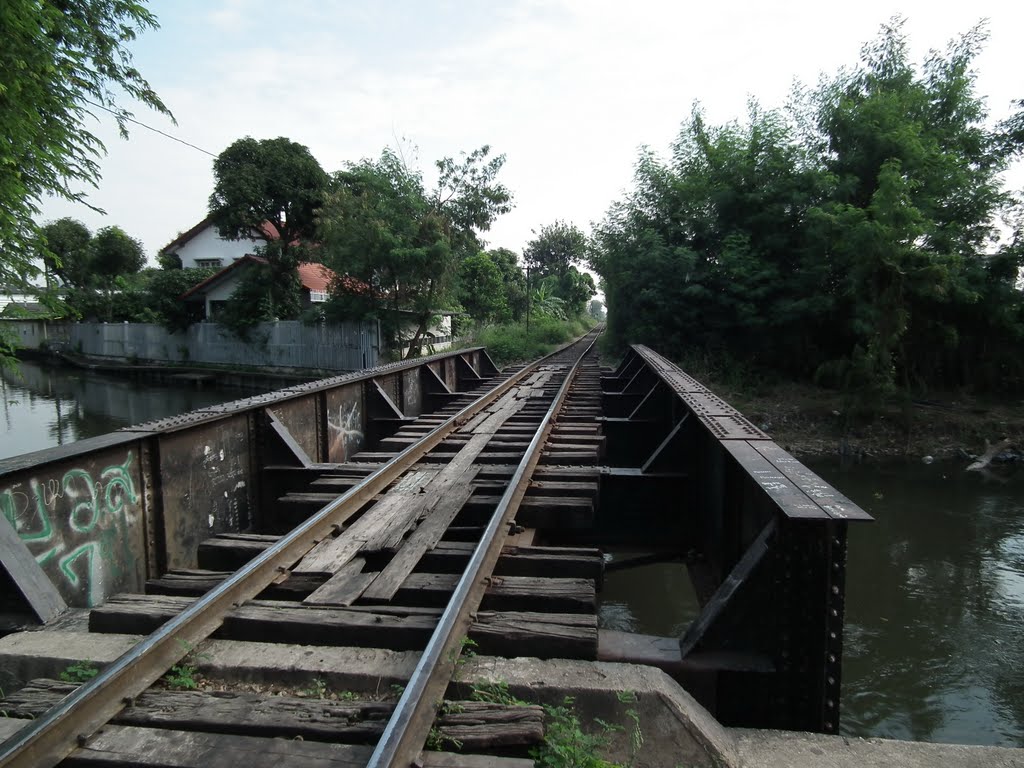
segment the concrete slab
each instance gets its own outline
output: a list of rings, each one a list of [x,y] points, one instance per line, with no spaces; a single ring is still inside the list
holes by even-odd
[[[1024,749],[924,743],[877,739],[853,738],[794,732],[736,729],[729,729],[735,741],[743,768],[932,768],[937,765],[946,768],[1024,768]]]
[[[412,674],[419,657],[419,653],[360,648],[341,648],[220,640],[210,640],[200,645],[192,656],[198,669],[203,676],[248,683],[308,686],[314,678],[321,678],[329,688],[376,694],[389,694],[393,685],[403,685]],[[57,678],[69,665],[86,660],[101,666],[114,660],[142,638],[135,635],[101,634],[73,631],[44,631],[16,633],[0,639],[0,687],[6,692],[13,692],[32,679],[42,677]]]
[[[561,660],[547,661],[529,658],[510,659],[474,656],[459,669],[457,680],[467,687],[478,681],[506,682],[514,695],[531,702],[558,705],[569,695],[574,699],[573,707],[585,730],[600,731],[595,719],[621,727],[621,731],[613,734],[604,758],[627,763],[637,768],[652,767],[722,768],[740,765],[733,738],[718,722],[671,678],[659,669],[629,664]],[[640,718],[643,742],[635,753],[631,742],[632,720],[628,712],[632,708]]]

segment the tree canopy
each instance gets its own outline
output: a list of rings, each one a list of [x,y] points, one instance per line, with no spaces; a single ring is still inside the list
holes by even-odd
[[[452,301],[454,281],[461,260],[480,251],[480,234],[488,229],[497,217],[511,208],[511,192],[496,179],[505,157],[489,158],[490,148],[485,146],[457,159],[445,158],[436,163],[439,173],[438,188],[428,193],[419,172],[409,168],[396,153],[386,148],[378,159],[365,159],[336,174],[321,215],[321,237],[323,262],[346,279],[335,286],[333,306],[344,310],[378,315],[388,335],[396,342],[403,328],[402,312],[408,312],[416,327],[409,342],[409,355],[417,354],[433,313]]]
[[[99,159],[105,150],[101,141],[83,126],[86,118],[95,114],[92,109],[113,111],[124,137],[130,113],[118,103],[123,95],[163,114],[171,114],[133,64],[127,45],[141,32],[159,26],[141,0],[5,0],[0,5],[0,137],[0,271],[0,283],[25,286],[38,271],[29,256],[37,250],[39,229],[35,220],[41,200],[49,194],[75,201],[85,198],[78,185],[95,186],[99,179]]]
[[[973,63],[985,39],[982,28],[971,30],[917,67],[911,63],[901,21],[896,20],[863,50],[860,64],[803,92],[788,112],[751,107],[746,121],[710,127],[696,107],[664,161],[648,150],[639,157],[632,191],[612,207],[596,231],[592,266],[603,278],[609,310],[609,330],[617,342],[650,342],[667,353],[700,352],[731,357],[754,369],[818,379],[872,399],[934,387],[1024,388],[1024,302],[1016,283],[1024,252],[1021,228],[1001,238],[998,221],[1019,221],[1020,204],[1002,188],[1000,174],[1020,144],[1017,119],[990,128],[982,99],[975,93]]]
[[[253,237],[269,242],[279,239],[284,252],[295,241],[312,237],[316,227],[316,215],[323,202],[329,178],[307,147],[283,137],[263,140],[246,137],[233,142],[214,161],[215,186],[209,201],[209,210],[215,225],[222,236],[229,239],[242,239]],[[265,231],[265,223],[272,225],[275,231],[271,234]]]

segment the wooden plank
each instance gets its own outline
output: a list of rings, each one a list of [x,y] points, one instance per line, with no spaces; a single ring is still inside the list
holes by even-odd
[[[480,611],[468,635],[478,644],[478,651],[482,654],[506,656],[510,657],[533,656],[540,658],[562,658],[596,660],[598,641],[597,616],[581,614],[555,614],[524,612],[490,612]]]
[[[140,766],[146,768],[269,768],[364,768],[372,751],[370,747],[303,741],[111,725],[105,728],[60,764],[68,768],[111,768],[117,766]]]
[[[310,605],[335,605],[346,606],[350,605],[358,599],[366,587],[371,583],[377,574],[373,572],[367,573],[362,572],[365,562],[365,558],[354,558],[328,580],[303,599],[304,603]]]
[[[433,548],[440,540],[473,491],[471,480],[476,473],[473,468],[469,468],[462,474],[462,482],[443,496],[425,519],[415,530],[396,555],[365,590],[364,597],[370,600],[389,601],[393,598],[426,551]]]
[[[160,748],[166,744],[165,738],[174,739],[185,732],[148,730],[148,734],[158,741],[152,758],[138,754],[118,754],[115,748],[131,742],[118,734],[145,730],[132,727],[111,725],[102,730],[103,739],[95,738],[88,744],[87,751],[77,750],[60,765],[94,768],[105,766],[137,765],[152,768],[204,768],[243,765],[247,768],[346,768],[350,766],[365,766],[371,751],[365,747],[321,744],[317,742],[289,741],[251,737],[228,737],[220,743],[230,750],[229,754],[241,762],[214,762],[208,751],[194,757],[176,751],[161,755]],[[534,768],[534,761],[525,759],[496,757],[492,755],[467,755],[444,752],[426,751],[420,755],[418,764],[425,768]],[[0,717],[0,740],[11,738],[28,720]],[[258,762],[249,759],[250,753],[260,756],[263,745],[276,748],[267,752],[267,758]],[[320,754],[310,757],[309,750],[319,750]],[[324,747],[332,750],[325,759],[323,754]]]
[[[67,605],[44,571],[20,538],[9,519],[4,514],[0,514],[0,564],[7,572],[15,586],[24,597],[28,605],[42,623],[47,623],[67,610]]]
[[[393,650],[421,650],[432,632],[440,612],[435,609],[402,607],[365,609],[315,607],[294,603],[258,601],[248,603],[230,612],[215,636],[220,638],[309,645],[331,645],[387,648]],[[136,634],[148,634],[189,605],[192,598],[153,596],[121,595],[90,611],[89,630],[94,632]]]
[[[417,470],[408,474],[348,528],[337,536],[326,539],[311,549],[292,569],[294,573],[319,573],[334,574],[362,550],[370,548],[366,545],[395,526],[408,523],[408,510],[404,509],[405,505],[419,505],[425,483],[436,476],[436,470]]]
[[[150,689],[135,699],[131,707],[123,710],[111,721],[115,724],[253,736],[295,738],[346,743],[363,743],[378,739],[393,709],[393,703],[374,701],[344,701],[327,698],[302,698],[229,691],[182,691]],[[4,700],[4,709],[9,717],[36,718],[78,687],[75,683],[38,679]]]
[[[554,578],[511,576],[492,576],[482,602],[483,609],[497,611],[525,611],[573,613],[594,613],[596,609],[596,589],[593,580],[576,578]],[[459,578],[459,574],[412,573],[396,592],[396,599],[407,605],[441,606],[446,605]]]

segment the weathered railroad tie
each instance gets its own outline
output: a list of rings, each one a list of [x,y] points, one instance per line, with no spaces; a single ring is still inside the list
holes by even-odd
[[[707,389],[646,347],[633,347],[614,372],[585,355],[571,384],[561,386],[571,362],[592,338],[527,370],[499,373],[482,350],[471,350],[299,387],[97,439],[92,445],[0,462],[0,497],[17,557],[3,565],[23,564],[9,591],[45,623],[43,630],[0,639],[0,684],[9,692],[0,726],[0,765],[52,764],[71,749],[68,765],[412,765],[529,765],[524,756],[543,739],[543,712],[513,702],[514,696],[557,704],[522,681],[514,691],[491,685],[448,686],[462,656],[552,659],[564,666],[619,660],[664,669],[725,724],[835,732],[839,724],[846,525],[869,518]],[[604,572],[659,561],[676,561],[688,570],[701,609],[681,638],[652,637],[599,628],[597,609]],[[51,679],[101,645],[105,668],[85,686]],[[78,530],[106,522],[106,541],[89,560]],[[170,690],[166,681],[147,688],[174,665],[173,681],[204,679],[199,690]],[[19,648],[31,650],[10,674],[1,661]],[[111,545],[116,534],[134,542],[133,560]],[[700,765],[722,760],[699,738]],[[63,601],[92,608],[55,619]],[[107,681],[118,687],[106,704],[96,690]],[[61,503],[67,507],[67,528],[56,525]],[[470,405],[495,390],[485,406]],[[667,734],[647,733],[650,745]]]

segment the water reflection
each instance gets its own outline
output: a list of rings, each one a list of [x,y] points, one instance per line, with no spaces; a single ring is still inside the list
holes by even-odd
[[[149,420],[174,415],[253,394],[254,390],[219,387],[196,388],[194,384],[168,385],[145,383],[85,370],[44,366],[23,360],[16,369],[3,369],[0,375],[0,416],[4,429],[0,437],[0,459],[83,439]]]
[[[842,467],[833,462],[818,462],[811,467],[870,512],[877,522],[851,526],[847,586],[847,614],[843,693],[843,731],[850,735],[1024,747],[1024,472],[1005,472],[989,478],[965,472],[962,465],[894,463]],[[658,565],[609,574],[602,597],[602,626],[664,636],[680,636],[697,612],[684,566]]]

